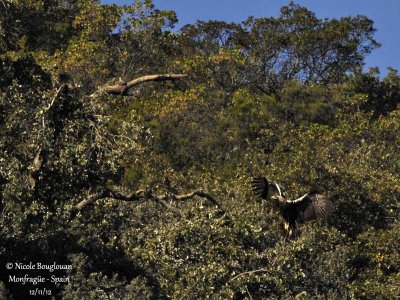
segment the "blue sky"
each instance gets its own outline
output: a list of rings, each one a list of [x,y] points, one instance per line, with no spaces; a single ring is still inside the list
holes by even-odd
[[[374,21],[376,30],[375,39],[383,45],[367,56],[366,61],[366,68],[376,66],[380,68],[382,74],[386,74],[386,68],[391,66],[400,71],[400,0],[298,0],[293,2],[306,7],[315,13],[320,18],[339,18],[343,16],[354,16],[360,14],[367,16]],[[221,20],[229,22],[240,22],[244,20],[249,16],[262,17],[278,16],[281,7],[288,4],[291,1],[275,0],[160,0],[152,0],[156,8],[164,10],[174,10],[177,14],[179,21],[178,28],[186,24],[195,22],[198,20]],[[102,0],[103,3],[108,3],[127,4],[133,2],[128,0]]]

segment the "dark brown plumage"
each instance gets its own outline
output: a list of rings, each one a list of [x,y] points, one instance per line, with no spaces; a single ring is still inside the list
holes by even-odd
[[[294,200],[287,200],[278,184],[271,180],[261,177],[253,178],[252,185],[252,189],[255,194],[263,199],[274,201],[285,221],[285,228],[288,238],[295,238],[299,236],[300,232],[297,227],[298,224],[324,217],[334,210],[332,202],[327,199],[325,195],[315,192],[310,192],[305,194],[301,197]]]

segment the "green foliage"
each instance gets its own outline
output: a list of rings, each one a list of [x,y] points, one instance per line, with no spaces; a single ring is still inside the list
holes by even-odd
[[[2,12],[0,16],[0,52],[7,51],[16,51],[22,49],[26,51],[45,51],[52,52],[65,47],[71,37],[76,33],[72,23],[76,15],[76,0],[65,0],[60,6],[60,2],[55,0],[46,1],[38,0],[21,0],[11,1],[7,0],[2,2]]]
[[[55,274],[71,278],[69,285],[49,286],[56,298],[75,299],[379,299],[399,299],[400,261],[400,153],[399,76],[393,68],[383,80],[376,68],[364,73],[360,71],[365,55],[378,45],[373,38],[373,21],[361,16],[331,20],[319,19],[309,10],[291,3],[282,8],[279,18],[251,18],[240,24],[213,21],[190,24],[175,33],[170,31],[177,20],[174,12],[157,10],[151,1],[136,1],[130,6],[104,5],[91,1],[0,1],[0,59],[0,281],[0,297],[26,298],[29,287],[10,283],[7,275],[25,276],[23,272],[2,270],[8,261],[72,264],[73,270],[60,270]],[[296,241],[286,242],[281,218],[269,203],[255,199],[250,190],[250,178],[261,175],[274,179],[285,187],[285,193],[292,199],[314,188],[324,192],[334,201],[336,212],[326,219],[301,226],[302,236]],[[115,187],[119,190],[185,194],[196,189],[205,191],[218,200],[219,208],[200,197],[178,201],[169,196],[166,203],[181,208],[183,217],[178,217],[153,201],[126,202],[111,198],[100,199],[73,215],[70,210],[79,202],[103,187]],[[182,82],[146,82],[124,96],[103,94],[100,87],[128,81],[145,74],[186,72],[189,76]],[[47,273],[31,271],[28,275],[39,276]]]

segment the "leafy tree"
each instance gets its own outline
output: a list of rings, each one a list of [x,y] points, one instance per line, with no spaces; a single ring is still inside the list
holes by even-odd
[[[357,93],[364,96],[364,101],[359,102],[359,107],[364,110],[373,111],[375,116],[386,114],[396,109],[399,103],[399,76],[397,70],[390,68],[387,76],[382,81],[380,78],[380,73],[378,68],[371,68],[368,73],[356,72],[352,78],[352,82]]]
[[[19,1],[2,1],[2,12],[0,18],[0,39],[1,51],[14,51],[20,49],[24,49],[28,51],[40,51],[53,52],[66,46],[70,38],[76,33],[72,25],[72,23],[78,11],[76,3],[79,2],[74,0],[58,1],[17,0]]]
[[[355,70],[355,68],[363,64],[363,60],[366,54],[379,45],[373,38],[374,29],[372,21],[365,17],[360,16],[329,20],[315,18],[315,14],[303,7],[296,5],[291,2],[288,6],[282,7],[280,16],[276,19],[272,18],[263,18],[259,19],[249,18],[245,23],[250,36],[248,50],[250,56],[255,63],[256,77],[261,79],[260,86],[267,83],[271,78],[279,83],[285,80],[297,79],[304,82],[333,83],[341,82],[347,73]]]
[[[239,66],[223,69],[213,65],[209,67],[215,75],[215,80],[221,83],[220,77],[249,84],[268,93],[281,87],[286,80],[296,79],[306,83],[338,83],[343,81],[348,72],[354,72],[356,68],[363,65],[364,56],[380,45],[373,38],[374,31],[373,22],[364,16],[346,17],[329,20],[317,18],[314,13],[292,2],[287,6],[282,7],[279,18],[255,18],[251,17],[239,25],[213,21],[205,22],[199,22],[194,25],[187,25],[181,31],[180,41],[184,49],[189,48],[189,53],[211,58],[220,52],[220,48],[229,51],[236,49],[245,60],[245,67]],[[234,80],[231,75],[233,70],[241,75],[239,80]],[[229,92],[232,87],[226,88]],[[226,89],[225,84],[221,86]]]

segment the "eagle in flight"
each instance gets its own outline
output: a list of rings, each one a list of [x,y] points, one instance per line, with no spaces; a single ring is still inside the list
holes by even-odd
[[[327,199],[325,195],[315,192],[309,192],[294,200],[287,200],[280,187],[276,182],[262,177],[257,177],[252,180],[252,189],[255,194],[265,200],[271,200],[274,202],[285,222],[284,227],[287,233],[287,237],[290,239],[296,238],[300,236],[300,232],[297,225],[313,220],[324,217],[331,213],[334,209],[332,202]]]

